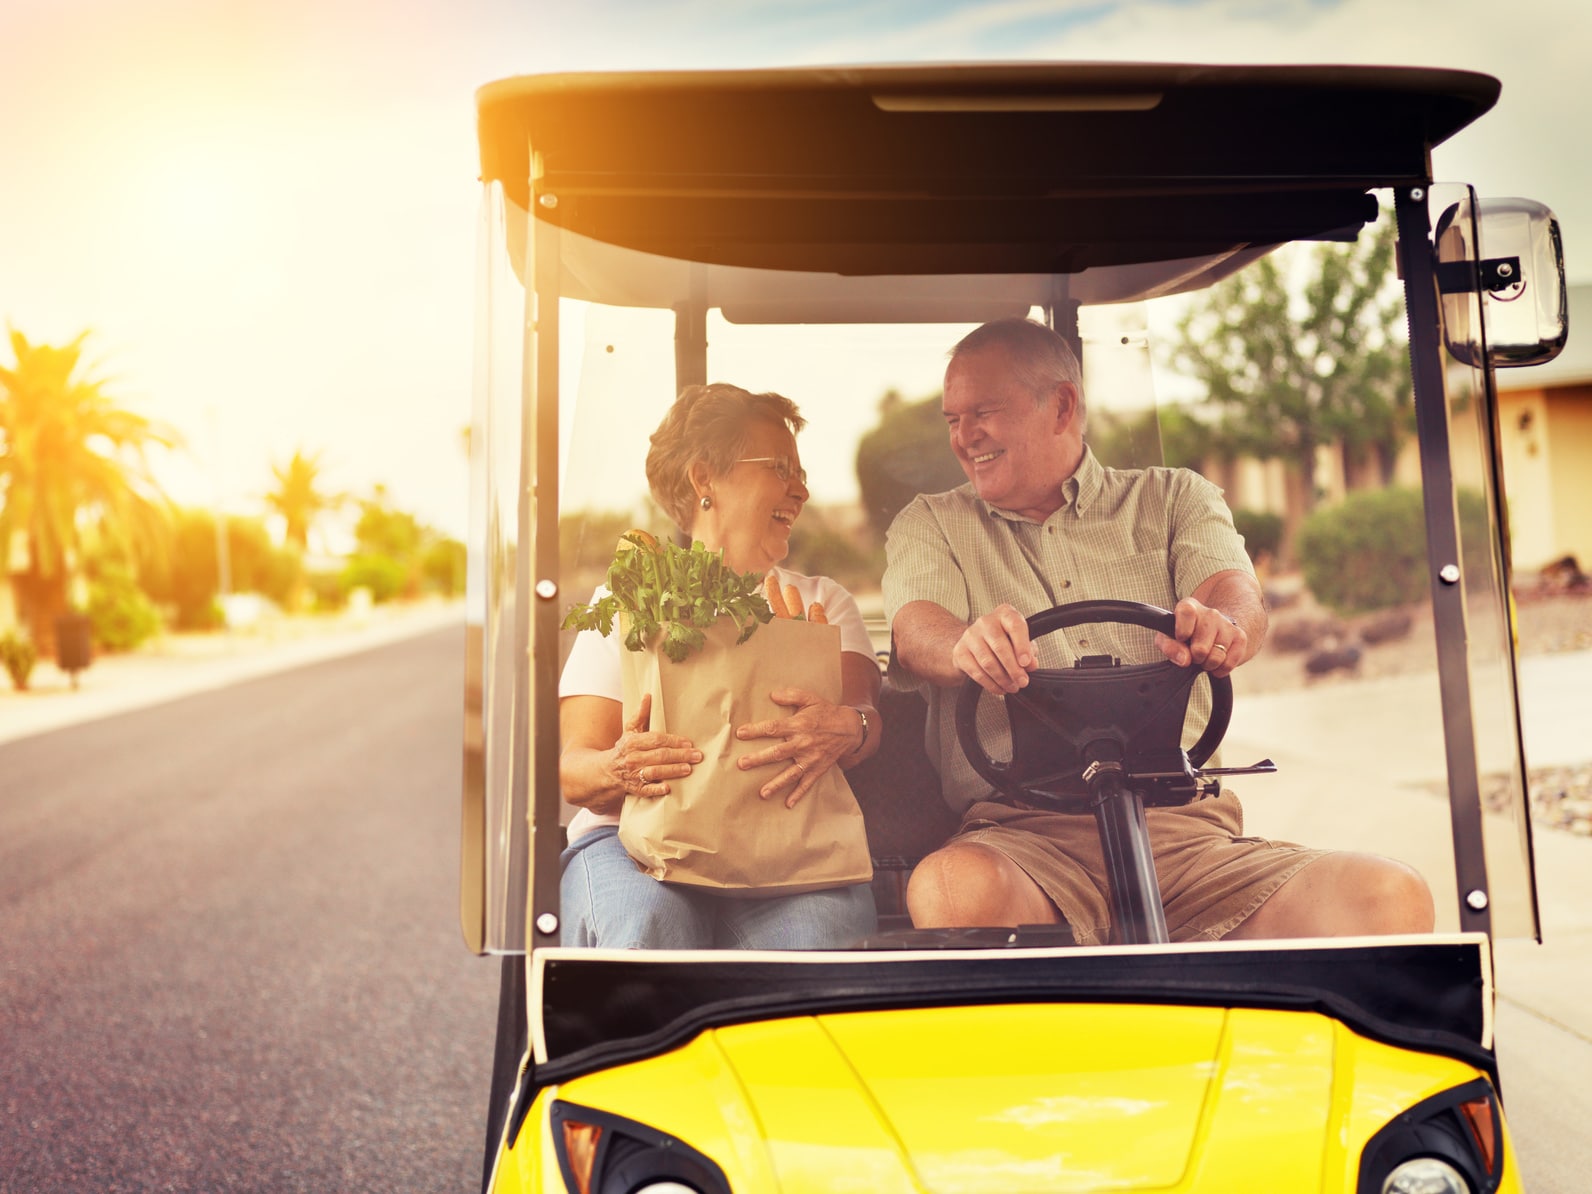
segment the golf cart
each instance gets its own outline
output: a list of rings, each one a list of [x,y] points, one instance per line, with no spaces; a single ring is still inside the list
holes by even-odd
[[[469,947],[502,958],[502,997],[486,1153],[485,1188],[600,1194],[639,1191],[1265,1190],[1471,1194],[1521,1189],[1499,1096],[1493,1037],[1492,937],[1538,934],[1516,684],[1493,368],[1550,360],[1567,336],[1558,226],[1546,208],[1433,181],[1429,153],[1493,105],[1500,85],[1482,74],[1434,69],[1041,64],[548,76],[496,82],[479,93],[482,202],[461,909]],[[1296,292],[1317,245],[1362,245],[1391,232],[1407,321],[1407,370],[1394,419],[1413,433],[1386,478],[1413,498],[1424,546],[1401,671],[1307,683],[1296,657],[1270,649],[1223,684],[1082,655],[1026,706],[966,693],[959,729],[969,760],[1007,797],[1095,810],[1112,874],[1113,942],[1079,947],[1057,928],[914,930],[901,897],[911,866],[955,829],[925,748],[921,697],[886,685],[883,749],[848,776],[866,820],[881,931],[849,949],[818,953],[561,949],[559,683],[568,607],[590,598],[626,528],[670,529],[645,498],[646,438],[682,386],[720,380],[793,397],[810,423],[799,440],[812,498],[793,536],[793,567],[842,579],[890,646],[879,594],[882,526],[912,495],[961,483],[937,410],[946,350],[989,318],[1032,315],[1070,339],[1083,361],[1092,448],[1117,468],[1190,463],[1169,446],[1204,396],[1169,366],[1169,346],[1199,338],[1201,300],[1273,260]],[[1428,937],[1169,943],[1143,828],[1145,806],[1194,799],[1229,780],[1244,799],[1249,834],[1391,855],[1419,869],[1438,901],[1438,928]],[[1274,460],[1205,458],[1236,512],[1288,508],[1289,477]],[[1117,602],[1029,611],[1034,633],[1067,635],[1115,619],[1147,635],[1168,616],[1125,592]],[[1320,445],[1327,490],[1350,488],[1352,452]],[[1382,345],[1318,343],[1317,368]],[[1182,710],[1192,688],[1209,714],[1185,739]]]

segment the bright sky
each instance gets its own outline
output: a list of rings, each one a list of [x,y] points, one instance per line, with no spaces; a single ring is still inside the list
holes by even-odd
[[[260,514],[271,468],[299,449],[321,453],[327,487],[363,494],[382,482],[400,506],[457,535],[465,529],[468,490],[460,434],[470,415],[476,197],[473,91],[495,77],[545,71],[973,59],[1101,59],[1221,62],[1344,62],[1436,65],[1486,70],[1504,83],[1498,108],[1436,153],[1438,179],[1472,182],[1482,194],[1532,196],[1560,215],[1572,282],[1592,281],[1592,189],[1581,143],[1592,118],[1585,51],[1592,45],[1592,5],[1572,0],[1148,0],[431,0],[3,0],[0,24],[0,318],[36,341],[61,342],[92,328],[91,352],[125,404],[174,425],[189,441],[187,454],[160,462],[161,475],[177,500]]]

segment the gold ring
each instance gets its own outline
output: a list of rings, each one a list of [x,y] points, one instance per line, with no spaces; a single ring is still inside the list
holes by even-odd
[[[645,767],[638,769],[638,777],[644,785],[651,782],[647,775],[647,769]]]
[[[1223,644],[1215,644],[1211,650],[1219,650],[1226,654],[1228,650],[1227,646]]]
[[[805,769],[801,763],[793,758],[792,762],[804,778],[805,775]]]

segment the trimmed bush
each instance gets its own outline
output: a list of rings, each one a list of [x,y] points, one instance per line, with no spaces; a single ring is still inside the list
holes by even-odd
[[[404,595],[410,583],[410,572],[404,565],[384,555],[362,554],[351,558],[341,574],[341,581],[345,592],[361,587],[369,589],[375,603],[380,604]]]
[[[306,575],[305,580],[314,608],[319,611],[326,612],[344,609],[348,601],[349,588],[342,574],[333,572],[313,572]]]
[[[1421,491],[1401,488],[1351,492],[1341,504],[1314,513],[1301,525],[1297,547],[1306,584],[1319,602],[1343,616],[1370,613],[1430,599],[1429,566],[1426,553],[1424,504]],[[1476,491],[1462,490],[1457,501],[1467,586],[1491,585],[1491,539],[1486,499]]]
[[[162,621],[154,605],[123,569],[109,570],[90,583],[87,611],[95,641],[106,650],[115,652],[132,650],[161,631]]]
[[[1426,599],[1429,589],[1422,496],[1418,490],[1391,488],[1353,492],[1337,505],[1313,513],[1299,528],[1297,549],[1306,583],[1318,601],[1342,616],[1372,612]]]
[[[449,598],[455,597],[464,593],[467,571],[467,556],[465,544],[450,538],[443,538],[435,541],[428,545],[421,558],[420,570],[424,585],[427,590]]]
[[[1269,512],[1235,508],[1232,512],[1235,528],[1243,536],[1246,551],[1252,562],[1257,562],[1263,555],[1275,559],[1280,546],[1283,532],[1283,521],[1281,516]]]
[[[31,672],[37,661],[37,651],[31,639],[11,629],[0,635],[0,661],[9,675],[14,688],[19,691],[27,690]]]

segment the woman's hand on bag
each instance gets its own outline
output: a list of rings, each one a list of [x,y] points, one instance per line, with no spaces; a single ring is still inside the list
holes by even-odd
[[[739,758],[737,766],[744,771],[766,766],[778,766],[781,770],[760,788],[760,795],[766,799],[786,790],[785,807],[794,807],[838,760],[853,753],[858,747],[860,723],[855,709],[825,701],[807,690],[785,687],[769,694],[776,704],[796,710],[791,716],[750,723],[737,727],[735,734],[740,741],[771,737],[780,741]]]
[[[667,781],[687,777],[703,756],[690,740],[681,736],[650,731],[651,695],[642,696],[635,717],[627,723],[612,750],[608,768],[613,783],[622,789],[625,795],[652,798],[670,794],[671,788]]]

